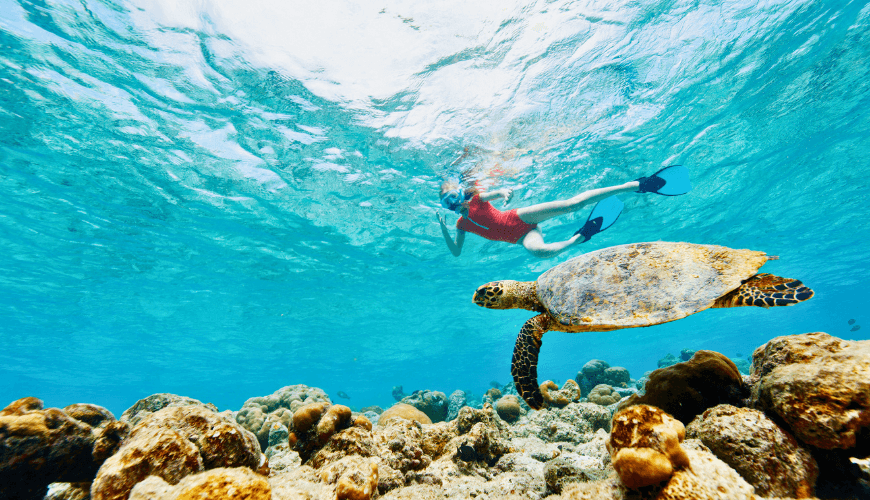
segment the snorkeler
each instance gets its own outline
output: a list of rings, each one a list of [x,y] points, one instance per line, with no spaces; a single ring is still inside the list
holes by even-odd
[[[491,205],[492,201],[503,197],[505,206],[513,196],[513,190],[508,188],[485,192],[473,187],[464,187],[456,180],[444,182],[441,187],[441,206],[462,215],[456,223],[457,231],[456,239],[452,239],[442,214],[437,215],[445,241],[452,254],[459,257],[468,231],[494,241],[502,241],[515,244],[521,241],[524,248],[537,257],[546,258],[557,255],[571,246],[589,241],[591,237],[612,225],[620,215],[624,204],[615,195],[628,192],[655,193],[670,196],[684,194],[691,189],[687,168],[680,166],[669,166],[652,175],[619,185],[585,191],[569,199],[547,202],[502,212]],[[567,240],[547,244],[536,224],[557,216],[573,212],[591,203],[597,203],[583,227]]]

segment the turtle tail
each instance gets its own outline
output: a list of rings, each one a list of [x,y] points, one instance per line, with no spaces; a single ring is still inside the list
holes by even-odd
[[[747,306],[757,306],[766,308],[774,306],[786,306],[794,304],[810,299],[814,294],[813,290],[805,286],[801,281],[772,275],[765,273],[759,273],[746,280],[739,287],[716,300],[712,307],[717,308]]]
[[[539,351],[542,343],[542,335],[549,330],[549,315],[541,314],[528,320],[521,329],[516,342],[511,365],[511,372],[518,392],[525,402],[533,409],[541,409],[544,404],[544,400],[537,381],[537,367]]]

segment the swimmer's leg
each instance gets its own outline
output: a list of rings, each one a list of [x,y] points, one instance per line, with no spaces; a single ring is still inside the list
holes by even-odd
[[[584,239],[581,235],[576,234],[567,240],[554,243],[545,243],[542,233],[537,229],[533,229],[523,237],[521,241],[524,247],[533,255],[540,258],[549,258],[557,255],[571,246],[578,243],[582,243]]]
[[[639,181],[631,181],[620,185],[588,190],[569,199],[547,202],[517,209],[517,214],[522,221],[531,224],[536,224],[557,216],[573,212],[587,205],[596,203],[613,195],[638,191]]]

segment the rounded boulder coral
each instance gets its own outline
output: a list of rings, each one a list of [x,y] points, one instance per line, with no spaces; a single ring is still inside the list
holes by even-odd
[[[608,406],[617,402],[621,399],[620,394],[613,389],[610,385],[604,384],[599,384],[592,389],[587,397],[588,397],[589,402],[604,406]]]
[[[636,405],[621,411],[613,417],[611,434],[606,446],[611,455],[613,466],[625,486],[632,489],[652,485],[669,479],[676,469],[690,466],[688,456],[680,444],[685,436],[685,428],[682,423],[658,408],[647,405]]]
[[[422,424],[431,424],[432,422],[430,418],[424,413],[413,406],[403,403],[397,403],[382,413],[378,421],[378,426],[384,426],[391,420],[398,418],[402,418],[418,422]]]
[[[498,400],[496,404],[496,410],[500,418],[510,423],[512,423],[518,420],[521,414],[521,408],[519,400],[516,395],[506,395]]]

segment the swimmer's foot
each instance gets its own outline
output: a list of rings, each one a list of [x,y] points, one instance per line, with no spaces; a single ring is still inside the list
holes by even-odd
[[[669,196],[674,196],[688,193],[691,189],[691,184],[689,178],[689,172],[686,167],[679,165],[672,165],[662,169],[650,176],[636,179],[639,183],[638,193],[654,193]]]
[[[616,196],[612,196],[597,203],[590,214],[586,222],[574,235],[580,235],[584,238],[581,243],[588,241],[595,235],[611,226],[617,220],[623,209],[624,205]]]

